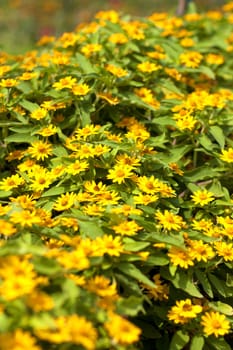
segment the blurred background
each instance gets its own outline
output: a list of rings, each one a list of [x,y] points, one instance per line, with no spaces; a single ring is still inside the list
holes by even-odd
[[[148,16],[154,12],[161,12],[165,11],[171,13],[175,13],[178,0],[0,0],[0,50],[6,51],[10,53],[22,53],[32,48],[36,41],[43,35],[53,35],[57,36],[64,32],[72,31],[78,23],[90,21],[95,13],[101,10],[108,10],[113,9],[121,13],[125,13],[138,16]],[[223,0],[196,0],[198,11],[213,10],[228,2]]]

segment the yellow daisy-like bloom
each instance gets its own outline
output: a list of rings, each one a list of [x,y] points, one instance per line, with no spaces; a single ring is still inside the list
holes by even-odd
[[[109,36],[108,41],[113,43],[116,44],[124,44],[128,42],[129,40],[125,34],[121,33],[114,33]]]
[[[111,283],[111,281],[107,278],[103,276],[96,276],[92,278],[88,280],[87,279],[86,285],[85,287],[90,291],[102,297],[108,297],[113,296],[117,294],[116,285],[116,283]]]
[[[71,164],[64,170],[68,173],[74,175],[78,174],[88,169],[89,165],[88,162],[84,161],[77,161],[79,160],[76,161],[72,164]]]
[[[10,215],[10,221],[16,224],[18,224],[22,227],[32,227],[34,225],[42,223],[40,218],[37,214],[35,210],[31,211],[32,210],[28,210],[24,209],[26,210],[12,212]]]
[[[52,298],[47,294],[44,292],[38,290],[34,290],[33,293],[27,296],[26,304],[34,311],[37,312],[50,310],[54,307],[54,303]]]
[[[91,322],[86,319],[85,317],[74,314],[75,315],[61,316],[54,320],[55,328],[50,329],[46,328],[38,329],[35,332],[38,338],[57,344],[66,343],[68,342],[80,345],[87,350],[93,350],[96,348],[97,332]]]
[[[62,194],[56,201],[54,204],[53,209],[59,211],[67,210],[71,208],[73,206],[76,199],[76,195],[72,192],[70,193]]]
[[[155,202],[160,198],[156,195],[154,195],[144,194],[141,193],[133,197],[135,205],[136,204],[140,204],[147,205],[151,203]]]
[[[28,148],[27,151],[31,156],[37,160],[42,160],[42,161],[46,158],[48,158],[51,154],[52,156],[52,145],[49,143],[41,141],[36,141],[32,143],[31,147]]]
[[[149,61],[144,61],[146,62],[143,62],[137,65],[138,70],[141,70],[139,71],[146,73],[150,73],[158,70],[162,67],[159,65]]]
[[[24,72],[19,78],[19,79],[24,81],[26,80],[30,80],[36,77],[37,77],[37,73],[29,72]]]
[[[119,224],[112,227],[116,234],[118,234],[124,236],[131,236],[136,235],[138,231],[142,229],[134,220],[128,221],[125,220]]]
[[[118,98],[113,96],[111,93],[107,93],[101,92],[103,93],[98,93],[97,96],[102,99],[106,101],[111,105],[115,105],[119,103],[120,102]]]
[[[10,88],[13,87],[17,86],[18,84],[17,80],[13,79],[2,79],[0,82],[0,87]]]
[[[170,259],[172,264],[175,266],[179,266],[182,268],[188,269],[189,267],[194,265],[193,259],[190,255],[189,251],[181,248],[175,247],[171,247],[167,254]]]
[[[204,244],[203,241],[199,240],[188,240],[189,251],[190,257],[197,260],[198,261],[204,261],[206,262],[211,259],[215,256],[215,254],[213,250],[208,244]]]
[[[167,210],[165,210],[164,213],[163,213],[159,211],[155,214],[155,216],[159,223],[164,229],[169,231],[173,230],[177,231],[184,227],[185,227],[185,222],[184,222],[182,217],[171,212]]]
[[[111,256],[120,256],[120,255],[123,251],[123,246],[121,237],[114,237],[111,235],[105,235],[102,237],[97,237],[95,241],[93,244],[96,248],[96,252],[99,254],[96,256],[102,256],[105,254],[107,254]]]
[[[160,300],[160,301],[169,299],[168,298],[168,295],[169,289],[168,285],[162,282],[161,279],[160,274],[155,274],[152,279],[155,283],[154,288],[145,284],[141,284],[142,288],[143,288],[143,292],[147,294],[149,298],[156,300]]]
[[[186,67],[191,68],[197,68],[200,64],[203,58],[203,55],[198,52],[194,51],[187,51],[189,52],[182,53],[179,58],[180,62],[186,66]]]
[[[196,205],[204,206],[208,204],[212,201],[214,200],[213,193],[204,189],[203,190],[199,190],[195,191],[193,195],[191,195],[191,198],[192,200],[195,204]]]
[[[55,125],[49,124],[48,126],[43,128],[36,133],[44,137],[48,137],[57,133],[58,129]]]
[[[81,84],[76,84],[72,86],[72,93],[76,96],[82,96],[86,95],[90,91],[90,87],[86,84],[85,83]]]
[[[36,339],[28,332],[24,331],[20,329],[16,329],[13,333],[6,333],[0,334],[0,350],[41,350],[40,346],[36,345]]]
[[[18,187],[19,186],[24,184],[24,179],[17,174],[10,176],[4,179],[0,182],[0,190],[7,191],[9,191],[13,189]]]
[[[232,243],[228,243],[220,241],[218,241],[214,243],[214,247],[218,255],[222,257],[226,261],[233,261],[233,245]]]
[[[140,328],[137,327],[133,324],[121,316],[116,314],[112,312],[109,312],[109,315],[108,320],[104,325],[109,335],[113,339],[116,344],[120,344],[124,345],[131,344],[138,341],[140,337],[141,332]]]
[[[109,172],[107,176],[107,178],[113,180],[111,181],[116,182],[119,184],[125,182],[125,179],[129,178],[134,174],[132,173],[133,167],[131,166],[118,164],[114,166],[114,168],[109,170]]]
[[[204,334],[208,336],[213,335],[216,337],[220,336],[224,336],[224,335],[229,333],[230,329],[230,322],[226,319],[225,315],[221,314],[218,312],[209,311],[211,312],[206,312],[201,318],[201,324],[203,327]]]
[[[109,64],[106,66],[106,70],[113,74],[115,76],[119,78],[123,77],[129,74],[128,73],[128,72],[122,68],[120,67],[115,66],[111,64]]]
[[[210,53],[210,54],[207,55],[205,59],[207,63],[215,65],[219,65],[223,64],[225,60],[223,55]]]
[[[181,300],[176,302],[176,305],[171,308],[168,313],[168,319],[174,321],[174,323],[178,324],[179,323],[185,323],[192,319],[196,317],[198,313],[202,312],[202,306],[198,305],[193,305],[191,300],[189,299],[185,299],[187,300]]]
[[[160,182],[158,179],[156,179],[153,175],[149,177],[149,178],[145,176],[142,176],[137,179],[137,184],[139,189],[143,192],[149,194],[147,195],[152,195],[159,192]]]
[[[30,114],[30,116],[31,118],[36,120],[40,120],[45,118],[47,115],[47,110],[43,108],[39,108],[35,110]]]
[[[81,52],[87,57],[90,57],[93,53],[97,53],[98,52],[102,49],[102,45],[98,44],[88,44],[86,45],[81,48]]]
[[[66,88],[68,89],[72,89],[74,85],[75,85],[77,80],[76,78],[72,78],[71,76],[67,76],[67,77],[62,78],[57,82],[54,83],[53,86],[55,89],[56,90],[61,90]]]
[[[222,156],[221,154],[220,159],[226,162],[231,163],[233,162],[233,148],[228,148],[228,150],[222,150]]]
[[[17,231],[15,227],[12,224],[5,220],[1,219],[0,220],[0,234],[3,234],[5,236],[10,236],[14,235]]]

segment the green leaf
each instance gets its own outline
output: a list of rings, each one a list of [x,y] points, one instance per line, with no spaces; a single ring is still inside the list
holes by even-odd
[[[217,337],[211,338],[210,337],[206,339],[206,343],[211,346],[211,350],[232,350],[232,347],[223,339],[225,338],[215,338]]]
[[[155,232],[151,232],[150,235],[152,239],[156,242],[170,244],[168,245],[173,245],[179,247],[185,246],[184,245],[184,243],[183,236],[170,236],[167,234],[162,233],[160,234]]]
[[[31,101],[24,100],[19,103],[21,107],[22,106],[25,109],[31,112],[32,112],[37,109],[41,107],[38,104],[30,102]]]
[[[201,336],[200,336],[196,335],[198,336],[194,336],[191,341],[190,348],[190,350],[202,350],[205,342],[204,338]]]
[[[93,73],[95,73],[96,69],[95,68],[85,56],[79,53],[75,53],[77,54],[75,55],[77,59],[79,67],[80,68],[82,69],[84,73],[88,74]]]
[[[80,229],[81,234],[92,239],[94,239],[97,237],[105,235],[97,220],[93,221],[83,221],[79,219],[78,222]]]
[[[150,245],[150,243],[148,242],[144,242],[136,241],[130,238],[126,237],[123,240],[124,245],[124,249],[130,251],[134,252],[138,252],[138,251],[142,250]]]
[[[124,273],[124,274],[129,276],[135,279],[139,282],[143,283],[153,288],[155,288],[155,284],[147,277],[136,267],[133,264],[121,262],[122,263],[117,264],[117,269]]]
[[[217,311],[226,315],[231,316],[233,315],[233,309],[231,305],[224,303],[220,301],[216,301],[218,302],[209,302],[208,305],[209,306],[216,311]]]
[[[183,332],[184,331],[178,330],[173,336],[170,345],[169,350],[182,350],[187,343],[188,343],[190,338],[188,334]]]
[[[225,137],[223,131],[219,126],[215,125],[216,126],[211,126],[210,128],[210,132],[214,138],[218,143],[222,150],[223,148],[224,150],[225,142]]]
[[[218,279],[215,275],[209,273],[208,276],[209,279],[211,283],[215,288],[218,292],[220,294],[225,297],[232,297],[233,295],[233,289],[226,286],[226,282],[223,280]]]
[[[202,166],[200,167],[190,171],[185,172],[184,178],[190,181],[190,182],[194,182],[206,179],[212,178],[218,175],[218,170],[207,166]]]
[[[41,195],[41,197],[45,197],[56,196],[64,193],[68,191],[68,188],[64,186],[60,186],[58,187],[53,187],[46,191]]]
[[[163,273],[163,277],[171,281],[175,287],[184,291],[190,295],[191,296],[199,298],[203,298],[203,296],[195,285],[192,279],[192,277],[187,274],[187,272],[182,271],[178,270],[173,277],[168,271],[164,271]]]
[[[137,297],[132,295],[132,296],[129,297],[125,299],[120,299],[118,303],[117,301],[117,311],[120,313],[130,316],[135,316],[140,312],[144,312],[143,303],[144,298],[140,297]]]
[[[210,139],[204,134],[203,134],[199,137],[199,141],[200,143],[206,150],[211,151],[213,150],[213,145]]]
[[[211,284],[210,284],[205,272],[203,272],[200,270],[197,269],[196,268],[195,273],[199,281],[200,282],[203,289],[207,295],[211,298],[213,298],[214,295],[213,294],[212,287],[211,289]]]
[[[58,273],[61,272],[61,268],[59,264],[56,261],[43,256],[39,256],[41,257],[34,257],[33,262],[35,269],[38,272],[45,275],[53,275]]]
[[[5,138],[5,142],[8,143],[31,143],[38,140],[35,136],[32,136],[27,133],[21,133],[19,134],[14,134],[9,136]]]

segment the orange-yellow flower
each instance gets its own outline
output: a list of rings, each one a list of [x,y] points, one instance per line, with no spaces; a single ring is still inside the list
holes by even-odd
[[[202,323],[204,333],[208,336],[213,335],[216,337],[220,336],[224,336],[224,335],[229,333],[230,329],[230,323],[226,318],[224,314],[220,314],[219,312],[209,311],[211,312],[206,312],[201,318],[201,325]]]

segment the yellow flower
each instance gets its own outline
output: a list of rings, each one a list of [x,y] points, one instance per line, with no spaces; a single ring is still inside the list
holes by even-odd
[[[58,129],[57,127],[51,124],[47,125],[49,126],[43,128],[36,133],[44,137],[48,137],[57,133]]]
[[[95,135],[99,133],[100,126],[99,125],[95,125],[89,124],[91,125],[86,125],[85,127],[77,129],[75,131],[76,138],[79,140],[81,139],[85,140],[90,136]]]
[[[233,261],[233,245],[232,243],[228,243],[220,241],[218,241],[214,243],[214,247],[218,255],[222,257],[226,261]]]
[[[136,204],[140,204],[147,205],[151,203],[155,202],[160,198],[156,195],[144,194],[141,193],[133,197],[135,205]]]
[[[156,64],[157,63],[153,63],[149,61],[144,61],[146,62],[143,62],[137,65],[137,67],[140,71],[146,73],[150,73],[158,70],[162,67],[161,66]]]
[[[210,54],[207,55],[205,59],[207,63],[215,65],[220,65],[224,63],[224,57],[223,55],[210,53]]]
[[[46,158],[48,158],[51,154],[52,156],[52,145],[49,143],[41,141],[36,141],[32,143],[31,147],[28,148],[26,152],[28,152],[31,156],[37,160],[42,160],[42,161]]]
[[[22,227],[31,227],[35,224],[40,224],[41,220],[39,216],[37,214],[35,210],[28,210],[24,209],[26,210],[12,212],[10,215],[10,221],[16,224],[18,224]]]
[[[32,112],[31,112],[30,116],[32,119],[39,120],[44,119],[47,115],[47,110],[43,108],[39,108],[37,109]]]
[[[83,212],[88,215],[91,216],[101,216],[105,210],[104,208],[96,204],[91,204],[89,205],[88,205],[84,207],[83,208]]]
[[[95,277],[88,279],[85,286],[88,290],[102,297],[110,297],[116,295],[117,295],[116,284],[117,283],[111,283],[111,281],[107,278],[103,276],[95,276]]]
[[[186,67],[191,68],[197,68],[202,60],[203,59],[203,55],[198,52],[194,51],[188,51],[183,53],[181,53],[179,58],[180,62],[186,66]]]
[[[53,209],[57,211],[62,211],[70,209],[73,206],[76,199],[76,195],[72,192],[70,193],[62,194],[56,201],[53,206]]]
[[[32,293],[37,286],[43,281],[39,278],[34,270],[34,266],[28,261],[28,257],[22,256],[9,255],[0,259],[0,276],[2,280],[0,287],[0,294],[5,300],[10,301],[28,294]]]
[[[87,94],[90,90],[90,88],[87,84],[83,83],[84,84],[76,84],[72,86],[72,93],[76,96],[83,96]]]
[[[113,74],[115,76],[119,78],[123,77],[129,74],[128,73],[128,72],[122,68],[120,67],[115,66],[111,64],[109,64],[106,66],[106,70]]]
[[[126,165],[124,166],[120,164],[116,164],[113,168],[114,169],[110,169],[108,174],[107,177],[107,178],[113,180],[111,181],[116,182],[119,184],[120,184],[126,181],[124,180],[127,179],[131,177],[133,175],[132,170],[133,170],[132,166]]]
[[[30,80],[36,77],[37,77],[37,73],[33,72],[35,73],[31,72],[24,72],[19,78],[19,79],[24,81],[26,80]]]
[[[185,222],[184,222],[182,217],[171,212],[167,210],[165,210],[164,213],[163,213],[159,211],[155,214],[156,219],[160,222],[159,223],[164,229],[169,231],[173,230],[177,231],[184,227],[185,226]]]
[[[71,251],[67,251],[63,250],[62,253],[60,251],[58,254],[57,260],[64,268],[70,270],[68,269],[74,270],[72,269],[79,270],[84,270],[90,267],[90,263],[83,249],[80,249],[82,248]]]
[[[112,34],[108,37],[108,41],[113,43],[116,44],[124,44],[128,42],[129,40],[125,34],[121,33],[114,33]]]
[[[9,79],[11,78],[7,79],[4,79],[0,80],[0,87],[4,87],[9,88],[17,86],[18,84],[17,80],[13,79]]]
[[[1,234],[8,237],[9,236],[10,236],[14,235],[17,231],[15,227],[9,222],[5,220],[1,219],[0,220],[0,234]]]
[[[102,45],[98,44],[87,44],[81,48],[81,52],[87,57],[89,57],[94,53],[98,52],[102,49]]]
[[[47,294],[41,291],[37,290],[34,290],[32,294],[28,295],[26,301],[27,306],[28,306],[35,312],[45,311],[50,310],[54,307],[54,303],[52,298]]]
[[[124,221],[117,225],[115,225],[112,227],[116,234],[118,234],[124,236],[131,236],[136,235],[138,231],[142,229],[134,220],[128,221],[124,220],[126,221]]]
[[[176,247],[171,247],[167,254],[170,259],[172,264],[175,266],[179,266],[182,268],[188,269],[190,267],[188,266],[193,266],[194,264],[193,260],[188,250]]]
[[[156,179],[153,175],[149,177],[149,178],[145,176],[142,176],[137,179],[137,183],[138,187],[141,191],[150,195],[152,195],[159,192],[160,181],[157,179]]]
[[[88,162],[84,161],[82,161],[76,160],[74,163],[69,165],[65,170],[67,173],[74,175],[76,175],[88,169],[89,165]]]
[[[116,97],[112,96],[112,94],[111,93],[107,93],[101,92],[102,93],[98,93],[97,96],[102,99],[106,101],[111,105],[115,105],[119,103],[119,99]]]
[[[190,257],[197,260],[198,261],[202,261],[206,262],[211,259],[215,256],[215,254],[213,250],[208,244],[204,244],[203,241],[199,240],[188,240],[189,251]]]
[[[193,195],[191,195],[191,198],[192,200],[195,204],[196,205],[204,206],[208,204],[212,201],[214,200],[213,193],[204,189],[203,190],[199,190],[195,191]]]
[[[226,319],[225,315],[221,314],[218,312],[209,311],[211,312],[206,312],[201,318],[201,323],[203,327],[204,333],[204,334],[208,336],[213,335],[216,337],[220,336],[224,336],[224,335],[229,333],[230,331],[230,322]]]
[[[141,331],[138,327],[133,324],[123,317],[112,312],[109,312],[108,320],[104,325],[109,335],[114,341],[117,344],[127,345],[138,341],[140,337]]]
[[[157,274],[153,276],[153,280],[155,284],[153,289],[152,287],[145,284],[141,284],[144,293],[145,292],[148,296],[150,298],[156,300],[160,300],[160,301],[169,299],[168,298],[168,295],[169,289],[168,285],[164,283],[162,283],[161,279],[160,274]]]
[[[107,254],[111,256],[120,256],[120,255],[123,251],[123,247],[121,239],[121,237],[114,237],[111,235],[104,235],[104,236],[96,238],[95,242],[92,243],[95,245],[98,256],[102,256],[105,254]]]
[[[173,321],[177,324],[180,323],[182,324],[187,322],[191,319],[196,318],[197,314],[201,312],[202,312],[202,306],[198,305],[193,305],[191,300],[189,299],[185,299],[187,300],[181,300],[176,302],[176,305],[171,308],[168,313],[168,319]]]
[[[55,89],[56,90],[61,90],[66,88],[68,89],[72,89],[74,85],[75,85],[77,80],[76,78],[72,78],[71,76],[65,76],[67,77],[62,78],[57,82],[54,83],[53,86]]]
[[[233,161],[233,148],[228,148],[228,150],[222,150],[222,155],[219,157],[224,161],[230,163],[232,163]]]
[[[0,350],[41,350],[40,346],[36,345],[36,339],[28,332],[24,331],[20,329],[16,329],[13,333],[4,333],[0,334]]]
[[[84,349],[89,350],[93,350],[96,348],[97,332],[91,322],[86,319],[85,317],[74,314],[75,315],[61,316],[54,320],[55,328],[48,329],[48,328],[37,329],[35,333],[40,339],[48,341],[56,344],[67,343],[67,342],[76,344],[81,345]]]
[[[0,189],[4,191],[9,191],[20,186],[24,184],[24,179],[17,174],[10,176],[6,178],[1,181],[0,182]]]

